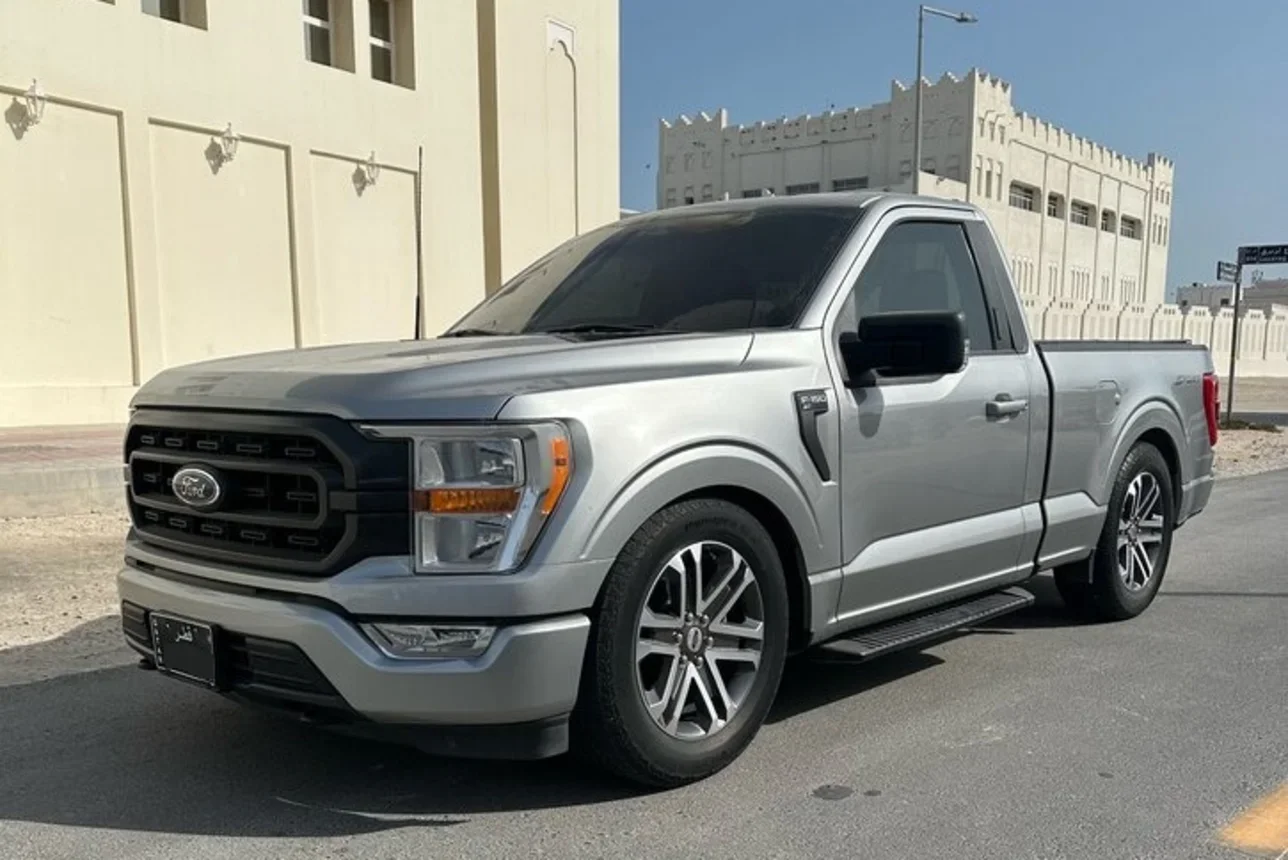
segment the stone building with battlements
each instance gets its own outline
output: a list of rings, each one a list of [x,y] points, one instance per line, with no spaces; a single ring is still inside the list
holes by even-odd
[[[1139,161],[1014,108],[1011,84],[976,69],[962,77],[946,74],[924,88],[922,192],[974,202],[987,210],[1008,253],[1016,282],[1031,318],[1043,323],[1049,311],[1060,334],[1073,334],[1065,317],[1076,318],[1080,336],[1084,316],[1092,312],[1092,335],[1127,314],[1129,326],[1164,303],[1174,178],[1173,162],[1154,153]],[[739,125],[731,124],[726,110],[660,121],[657,204],[661,208],[718,199],[872,188],[911,190],[915,91],[896,80],[888,103]]]

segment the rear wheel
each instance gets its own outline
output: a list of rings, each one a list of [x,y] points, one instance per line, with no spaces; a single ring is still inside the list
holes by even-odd
[[[1090,578],[1086,564],[1059,569],[1055,573],[1056,586],[1066,603],[1077,612],[1095,620],[1121,620],[1134,617],[1144,611],[1152,602],[1161,584],[1169,558],[1176,513],[1172,479],[1166,461],[1155,447],[1147,443],[1136,443],[1119,469],[1100,540],[1090,563]]]
[[[586,663],[573,734],[577,749],[614,773],[649,787],[671,787],[706,777],[725,767],[749,744],[766,717],[781,678],[788,638],[788,599],[783,570],[772,541],[760,523],[744,509],[723,500],[699,499],[678,503],[656,514],[632,537],[610,571]]]

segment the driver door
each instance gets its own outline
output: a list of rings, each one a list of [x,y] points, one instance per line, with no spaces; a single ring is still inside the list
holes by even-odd
[[[967,365],[959,372],[932,377],[877,379],[856,388],[845,378],[838,384],[843,578],[836,619],[847,626],[860,626],[1023,578],[1028,568],[1019,564],[1024,525],[1022,510],[1029,453],[1029,383],[1027,362],[998,331],[960,213],[928,210],[895,210],[870,239],[855,280],[829,335],[836,366],[846,376],[836,345],[841,332],[854,331],[863,314],[925,310],[958,311],[964,314],[969,341]]]

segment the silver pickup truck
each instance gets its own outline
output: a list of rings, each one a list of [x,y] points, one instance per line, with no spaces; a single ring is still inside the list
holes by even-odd
[[[887,194],[853,193],[714,203],[630,218],[572,239],[529,267],[437,339],[308,349],[217,360],[162,372],[137,393],[124,449],[132,524],[119,583],[125,637],[147,668],[304,719],[404,739],[434,753],[519,759],[578,751],[634,782],[663,787],[707,777],[737,757],[764,722],[790,654],[823,647],[856,661],[927,643],[1031,603],[1023,581],[1049,570],[1070,609],[1099,620],[1130,619],[1151,604],[1166,571],[1174,530],[1208,503],[1217,430],[1217,382],[1207,350],[1181,342],[1036,343],[1030,337],[993,231],[978,208],[953,202]]]

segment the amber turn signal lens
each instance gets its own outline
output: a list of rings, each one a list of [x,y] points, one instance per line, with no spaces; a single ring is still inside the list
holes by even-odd
[[[569,443],[567,437],[555,437],[551,442],[551,449],[553,468],[549,487],[541,503],[540,511],[543,516],[548,516],[554,509],[565,490],[570,477],[571,463]]]
[[[439,514],[505,514],[515,511],[522,493],[518,488],[443,488],[416,491],[413,498],[415,510]]]

